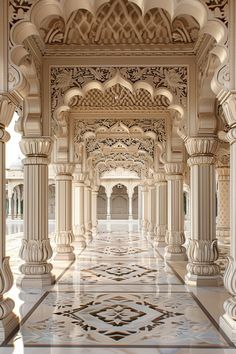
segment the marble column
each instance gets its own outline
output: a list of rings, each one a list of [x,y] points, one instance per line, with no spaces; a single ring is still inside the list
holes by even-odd
[[[158,173],[156,176],[156,184],[155,182],[156,190],[156,221],[155,234],[154,245],[158,247],[162,247],[166,246],[165,239],[166,232],[167,228],[167,210],[168,212],[167,205],[167,182],[164,173]]]
[[[18,190],[17,196],[18,196],[17,200],[18,198],[17,209],[17,218],[20,219],[21,219],[21,199],[20,190]]]
[[[182,261],[187,260],[186,249],[182,246],[185,242],[184,227],[184,215],[183,192],[183,178],[184,164],[180,162],[174,162],[170,163],[165,163],[165,169],[167,182],[168,196],[168,225],[165,239],[167,246],[165,249],[165,259],[169,261]]]
[[[138,189],[138,230],[141,231],[142,225],[142,196],[141,187],[139,184]]]
[[[145,235],[146,235],[147,230],[147,226],[148,220],[147,221],[148,215],[147,216],[148,206],[148,187],[147,185],[143,185],[144,186],[141,186],[142,204],[142,234]]]
[[[8,199],[9,203],[8,204],[8,217],[11,218],[12,218],[12,194],[11,194]]]
[[[75,239],[75,243],[79,248],[82,252],[86,247],[85,233],[84,218],[84,187],[83,178],[82,174],[76,174],[73,181],[74,187],[74,197],[73,208],[74,206],[73,215],[73,226]]]
[[[23,138],[20,143],[21,152],[27,157],[23,160],[24,164],[24,237],[22,241],[22,245],[20,251],[20,257],[26,262],[20,268],[22,275],[16,282],[22,287],[30,288],[47,286],[53,284],[56,278],[51,273],[53,266],[48,261],[52,256],[52,250],[48,234],[48,170],[49,158],[52,146],[52,141],[50,137],[35,137],[33,138]]]
[[[148,229],[147,236],[150,241],[153,241],[154,237],[155,218],[155,185],[151,183],[148,187]]]
[[[72,178],[73,180],[72,174],[74,170],[74,165],[69,163],[59,163],[54,165],[54,169],[56,173],[56,233],[56,254],[53,260],[75,260],[74,247],[71,245],[74,240],[72,225]]]
[[[98,186],[94,186],[92,189],[92,206],[91,204],[92,210],[92,235],[93,237],[97,235],[97,201],[99,188]]]
[[[13,284],[13,276],[10,268],[9,261],[10,258],[6,256],[6,232],[5,228],[6,212],[6,196],[5,165],[5,143],[9,140],[10,136],[6,131],[4,125],[0,123],[0,216],[1,220],[0,225],[0,339],[3,340],[7,338],[14,328],[18,326],[18,319],[14,313],[12,312],[14,308],[14,301],[9,298],[4,298],[4,294],[6,294],[11,288]],[[10,115],[9,108],[11,112],[11,105],[6,99],[6,102],[0,100],[0,115],[9,113]],[[14,111],[13,109],[12,115]]]
[[[190,168],[191,212],[191,234],[189,242],[188,251],[189,262],[187,268],[186,282],[188,285],[207,286],[217,286],[222,284],[222,279],[220,275],[220,268],[215,262],[218,257],[218,250],[216,236],[216,213],[215,192],[216,188],[215,177],[215,154],[218,148],[218,140],[214,138],[202,137],[188,138],[186,142],[186,147],[190,157],[188,161]]]
[[[228,265],[224,275],[224,284],[231,296],[224,302],[224,306],[225,314],[221,317],[220,321],[220,325],[223,330],[228,334],[232,341],[236,342],[236,219],[235,215],[236,207],[236,128],[232,128],[227,135],[227,139],[230,144],[230,246],[230,255],[228,258]],[[234,108],[235,106],[235,100],[234,102]],[[235,112],[234,115],[235,118]]]
[[[107,220],[110,220],[111,218],[111,192],[106,191],[107,199]]]
[[[13,218],[16,219],[17,217],[17,196],[16,189],[13,196]]]
[[[85,184],[84,187],[84,216],[85,232],[85,236],[86,242],[87,244],[91,242],[93,238],[92,239],[92,234],[91,215],[91,193],[90,195],[91,187],[87,184]]]
[[[224,167],[218,167],[216,171],[217,171],[217,180],[218,188],[217,192],[218,200],[218,210],[217,217],[216,232],[216,236],[220,245],[225,245],[230,246],[230,200],[229,202],[230,196],[230,168],[226,166]]]
[[[132,200],[133,196],[133,188],[132,190],[128,192],[129,204],[129,214],[128,216],[129,220],[133,220],[133,204],[132,206],[133,198]]]

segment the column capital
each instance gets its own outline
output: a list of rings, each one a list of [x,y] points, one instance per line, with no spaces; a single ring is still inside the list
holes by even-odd
[[[236,92],[231,92],[227,94],[222,104],[222,108],[224,113],[224,116],[229,126],[232,126],[236,124]]]
[[[1,126],[3,127],[8,126],[12,118],[15,111],[16,106],[15,105],[6,95],[0,95],[0,128]]]
[[[46,158],[50,155],[53,143],[51,137],[23,137],[19,144],[22,152],[26,157],[41,157]]]
[[[166,177],[165,173],[157,173],[155,177],[155,184],[166,183]]]
[[[57,163],[53,165],[54,170],[57,175],[57,176],[64,175],[72,176],[72,174],[74,170],[74,164],[70,163]]]
[[[99,186],[93,186],[92,189],[92,193],[94,194],[98,194],[99,190]]]
[[[73,180],[76,184],[77,183],[83,184],[84,182],[84,174],[82,173],[73,173]]]
[[[185,143],[188,154],[192,157],[192,156],[207,155],[213,156],[215,155],[217,151],[219,146],[219,142],[217,138],[215,137],[192,137],[187,139],[186,143]]]
[[[230,176],[230,167],[225,166],[223,167],[224,166],[220,166],[216,168],[217,176],[218,174],[218,179],[220,178],[224,180],[225,178],[225,180],[229,180]]]
[[[168,178],[168,175],[182,175],[184,171],[185,165],[183,162],[169,162],[171,163],[166,163],[164,167],[165,167],[166,175],[167,175],[166,178]]]

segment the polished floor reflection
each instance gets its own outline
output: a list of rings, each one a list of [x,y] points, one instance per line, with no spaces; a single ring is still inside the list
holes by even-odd
[[[228,296],[223,288],[191,288],[184,285],[183,279],[186,263],[168,264],[164,262],[161,249],[155,251],[150,243],[137,232],[137,224],[112,225],[112,231],[106,231],[104,223],[100,227],[100,232],[81,255],[78,255],[75,263],[54,261],[54,271],[57,277],[57,283],[44,291],[31,291],[24,293],[14,287],[10,294],[16,300],[16,312],[22,320],[20,331],[12,334],[0,349],[0,353],[26,353],[55,354],[68,353],[155,354],[183,354],[210,353],[219,354],[236,353],[236,348],[218,326],[219,318],[223,311],[223,302]],[[19,247],[20,237],[9,238],[9,252],[13,252],[15,248],[11,249],[10,245]],[[17,275],[19,262],[15,257],[12,261],[13,272]]]

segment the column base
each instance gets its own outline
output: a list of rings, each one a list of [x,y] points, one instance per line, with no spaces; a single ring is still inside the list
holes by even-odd
[[[80,249],[82,253],[82,251],[86,248],[86,243],[85,238],[81,235],[75,235],[75,239],[73,243],[75,246],[75,247]]]
[[[3,341],[16,329],[19,329],[19,319],[12,311],[8,316],[0,320],[0,340]]]
[[[164,257],[165,260],[168,261],[173,262],[171,261],[175,262],[182,261],[187,261],[188,259],[186,253],[173,253],[165,252]]]
[[[93,239],[92,232],[90,231],[86,231],[85,234],[85,239],[87,244],[91,242]]]
[[[163,240],[164,241],[160,240],[154,240],[154,247],[158,247],[162,248],[167,246],[166,242]]]
[[[42,288],[53,285],[55,282],[55,276],[51,273],[47,273],[49,274],[33,275],[22,275],[17,278],[16,283],[17,286],[23,289],[32,288]]]
[[[185,275],[185,281],[186,285],[193,286],[210,286],[215,287],[222,286],[223,284],[223,280],[221,276],[219,275],[211,276],[207,276],[195,275],[190,273],[187,273],[186,277]]]
[[[231,340],[231,341],[235,343],[236,341],[236,321],[231,318],[225,313],[224,315],[220,317],[220,327],[226,334]]]
[[[56,261],[60,260],[67,261],[71,261],[76,259],[76,257],[74,253],[72,252],[68,253],[56,253],[55,257],[53,258],[55,262]]]

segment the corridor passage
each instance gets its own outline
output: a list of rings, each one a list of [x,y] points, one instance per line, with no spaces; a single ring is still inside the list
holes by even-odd
[[[12,335],[0,349],[1,354],[10,353],[19,354],[23,353],[40,354],[70,353],[119,354],[123,353],[132,354],[183,354],[210,353],[218,354],[235,353],[236,349],[224,333],[219,330],[217,322],[223,310],[222,303],[228,295],[223,288],[189,288],[185,286],[182,278],[185,272],[186,262],[181,262],[177,264],[171,265],[164,262],[161,248],[157,253],[148,241],[135,231],[122,230],[121,226],[111,227],[111,232],[104,231],[100,227],[100,232],[81,255],[77,256],[77,260],[73,262],[58,276],[56,285],[43,292],[19,294],[20,299],[22,323],[20,331]],[[61,262],[54,261],[55,272],[60,273],[66,265]],[[214,292],[214,301],[212,296]]]

